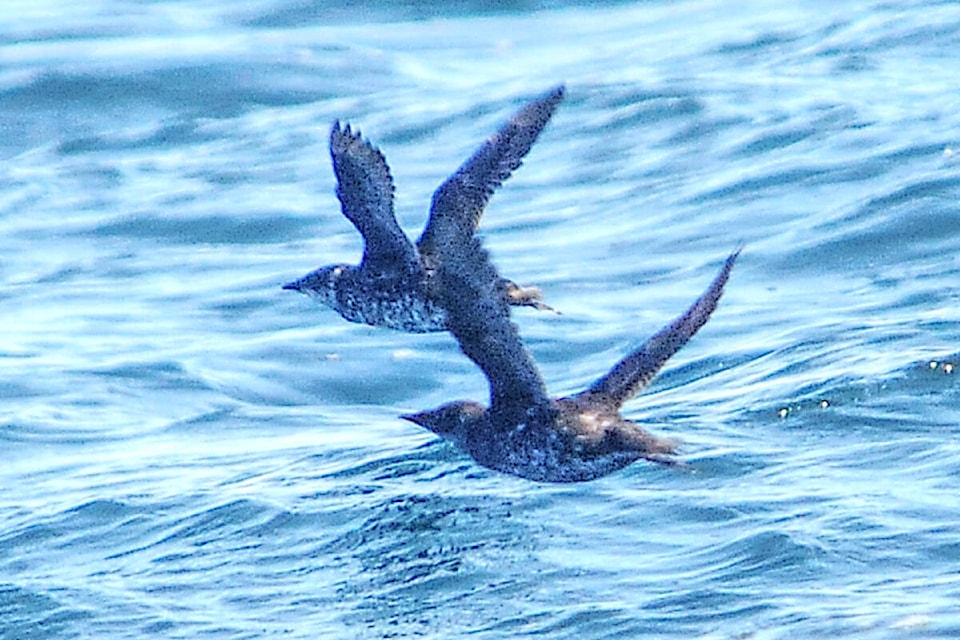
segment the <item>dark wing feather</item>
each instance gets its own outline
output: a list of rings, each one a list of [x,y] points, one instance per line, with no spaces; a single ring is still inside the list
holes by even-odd
[[[647,340],[640,348],[623,359],[582,394],[603,398],[617,407],[648,385],[670,357],[683,347],[698,330],[703,327],[716,307],[741,249],[738,249],[727,258],[720,272],[707,289],[687,311]]]
[[[443,237],[439,231],[444,225],[440,222],[447,218],[453,218],[464,232],[472,233],[476,229],[485,207],[494,190],[518,168],[564,96],[565,88],[561,85],[542,95],[518,111],[463,164],[434,193],[428,222],[417,244],[421,255],[428,256],[435,254]]]
[[[543,381],[531,357],[522,344],[515,326],[511,323],[509,306],[498,275],[479,239],[472,234],[451,234],[451,240],[442,244],[438,252],[439,299],[446,312],[448,327],[458,341],[463,352],[483,370],[490,383],[490,410],[503,416],[502,424],[509,424],[525,419],[517,413],[528,413],[535,408],[549,408],[551,404]]]
[[[342,212],[353,224],[364,238],[364,252],[361,268],[377,273],[389,274],[419,269],[419,258],[417,252],[396,221],[393,209],[393,181],[385,159],[381,152],[361,137],[359,132],[354,133],[348,125],[342,128],[337,121],[332,128],[330,136],[330,151],[337,180],[336,194],[341,203]]]

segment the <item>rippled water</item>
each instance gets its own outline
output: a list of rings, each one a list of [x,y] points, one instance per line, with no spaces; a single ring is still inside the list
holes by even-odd
[[[853,638],[960,636],[958,313],[960,262],[960,7],[952,3],[719,3],[567,4],[329,5],[319,2],[186,2],[92,3],[67,11],[60,3],[36,2],[0,14],[0,258],[2,333],[0,344],[0,637],[282,637]],[[521,283],[538,283],[561,316],[520,309],[515,318],[555,395],[578,390],[694,300],[738,242],[746,246],[716,315],[625,414],[684,442],[683,469],[638,464],[594,483],[543,486],[492,472],[396,416],[456,398],[485,399],[486,381],[447,335],[408,335],[351,324],[279,286],[323,263],[356,261],[360,239],[338,210],[326,143],[330,121],[349,119],[384,150],[395,176],[400,221],[413,235],[422,226],[431,191],[519,104],[560,81],[569,95],[521,169],[494,198],[480,229],[501,271]]]

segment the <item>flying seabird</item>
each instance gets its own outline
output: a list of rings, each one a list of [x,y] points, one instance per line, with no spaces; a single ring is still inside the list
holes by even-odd
[[[489,407],[470,401],[453,402],[428,411],[401,416],[455,443],[483,466],[539,482],[573,482],[590,480],[612,473],[641,458],[670,465],[674,460],[677,442],[656,436],[620,415],[620,405],[647,386],[666,362],[705,324],[716,307],[740,250],[731,253],[710,286],[686,311],[647,340],[641,347],[618,362],[611,370],[579,394],[551,400],[538,369],[521,342],[496,270],[479,240],[461,224],[444,224],[437,254],[438,299],[446,314],[448,327],[467,356],[477,364],[489,380],[490,394]]]
[[[364,238],[364,251],[360,265],[329,265],[315,270],[282,287],[307,294],[333,309],[349,321],[417,333],[443,331],[447,326],[444,309],[438,304],[435,289],[435,257],[440,250],[436,229],[452,218],[463,232],[472,235],[493,192],[518,168],[564,96],[565,88],[561,85],[543,94],[519,110],[434,192],[427,225],[414,246],[396,222],[393,206],[394,184],[383,154],[349,127],[334,122],[330,136],[330,151],[337,180],[336,193],[344,213]],[[509,304],[551,309],[541,301],[541,292],[535,287],[525,288],[505,279],[497,278],[497,288],[505,292]]]

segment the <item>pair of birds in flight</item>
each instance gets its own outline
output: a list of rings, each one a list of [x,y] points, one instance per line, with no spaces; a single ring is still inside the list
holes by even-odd
[[[472,401],[456,401],[425,412],[401,416],[458,445],[483,466],[536,481],[572,482],[596,479],[642,459],[671,464],[678,443],[652,434],[620,415],[620,405],[647,386],[664,364],[706,323],[718,302],[740,250],[731,254],[705,292],[685,311],[582,392],[554,400],[510,318],[510,305],[545,308],[538,289],[522,287],[500,276],[475,232],[490,196],[520,165],[563,98],[566,90],[560,85],[523,106],[434,192],[427,225],[414,245],[397,224],[393,208],[394,183],[383,154],[348,126],[332,125],[330,149],[342,211],[364,238],[364,251],[360,265],[332,265],[317,269],[282,288],[307,293],[350,321],[412,332],[451,331],[463,352],[486,374],[491,392],[488,407]]]

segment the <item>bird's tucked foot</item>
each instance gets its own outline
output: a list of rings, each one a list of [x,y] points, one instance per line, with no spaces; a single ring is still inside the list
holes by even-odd
[[[542,301],[543,293],[539,287],[523,287],[507,279],[502,279],[501,281],[506,291],[509,304],[515,306],[529,306],[541,311],[548,311],[559,315],[560,312]]]

